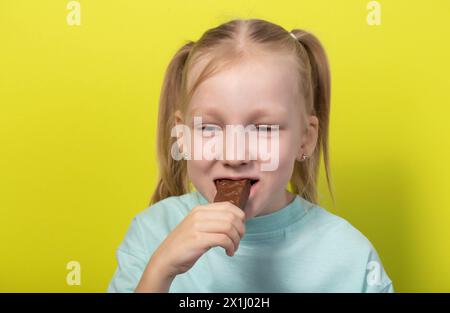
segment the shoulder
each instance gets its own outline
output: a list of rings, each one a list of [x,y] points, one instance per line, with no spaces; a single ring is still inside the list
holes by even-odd
[[[120,245],[119,250],[131,252],[132,251],[139,251],[143,254],[149,254],[147,250],[155,247],[180,223],[193,207],[199,204],[199,198],[196,192],[193,192],[182,195],[169,197],[149,206],[134,216],[127,230],[125,237]]]
[[[162,219],[166,219],[171,216],[176,215],[185,215],[193,206],[197,205],[199,201],[196,198],[196,192],[191,192],[178,196],[171,196],[149,206],[139,213],[136,217],[140,219],[146,219],[152,217],[158,217]]]
[[[191,192],[178,196],[171,196],[149,206],[135,216],[135,220],[140,224],[140,227],[146,228],[150,227],[154,230],[158,229],[163,230],[170,230],[178,224],[190,211],[194,207],[200,204],[198,196],[196,192]]]
[[[362,253],[369,253],[373,246],[367,237],[347,220],[344,218],[332,213],[320,206],[311,203],[303,199],[310,206],[307,208],[309,217],[308,226],[313,229],[315,234],[320,236],[326,242],[341,248],[345,247],[347,251],[359,251]]]
[[[142,236],[146,237],[150,236],[163,238],[185,218],[193,208],[201,203],[202,199],[197,192],[191,192],[178,196],[171,196],[151,205],[140,212],[134,217],[132,225],[138,228],[142,235]]]
[[[363,283],[362,290],[365,292],[376,291],[380,291],[381,287],[385,288],[393,283],[392,282],[384,269],[380,258],[374,246],[367,237],[347,220],[317,205],[310,205],[308,213],[309,217],[308,226],[312,235],[317,246],[326,257],[333,261],[333,265],[336,266],[341,274],[349,279],[353,275],[363,278]]]

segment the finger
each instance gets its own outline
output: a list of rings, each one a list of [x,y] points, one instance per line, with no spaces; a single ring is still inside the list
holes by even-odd
[[[204,233],[201,240],[203,241],[202,244],[206,250],[212,247],[219,246],[223,247],[228,255],[230,256],[234,255],[235,248],[232,239],[228,236],[224,234],[214,233]]]
[[[199,232],[216,233],[220,233],[228,235],[233,241],[234,247],[234,251],[238,250],[240,240],[241,238],[239,233],[234,225],[230,223],[224,223],[219,220],[207,220],[200,222],[196,228]]]
[[[198,215],[197,222],[203,223],[203,221],[216,220],[220,221],[224,224],[231,224],[235,227],[241,238],[245,235],[245,223],[229,211],[218,208],[213,209],[205,210],[197,212]]]
[[[240,219],[244,221],[245,221],[245,216],[246,216],[244,211],[235,205],[228,201],[225,201],[221,202],[211,203],[210,206],[214,207],[217,209],[221,209],[232,212],[234,214]]]

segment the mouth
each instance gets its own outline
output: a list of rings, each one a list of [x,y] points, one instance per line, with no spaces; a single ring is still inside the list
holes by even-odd
[[[214,184],[218,184],[216,183],[222,180],[238,180],[249,179],[250,181],[251,186],[255,185],[259,180],[260,179],[254,178],[243,177],[237,178],[227,178],[223,177],[225,178],[220,178],[214,179]]]
[[[247,200],[251,202],[254,201],[255,197],[256,197],[257,191],[259,188],[259,183],[258,185],[259,180],[258,178],[242,177],[234,177],[236,178],[228,177],[226,177],[221,178],[217,178],[213,180],[216,191],[216,193],[215,198],[217,195],[219,183],[223,180],[231,180],[235,181],[244,180],[249,180],[250,182],[250,189]],[[231,193],[236,192],[236,191],[231,190]],[[226,192],[224,193],[230,193],[230,191]],[[227,188],[224,189],[227,190]]]

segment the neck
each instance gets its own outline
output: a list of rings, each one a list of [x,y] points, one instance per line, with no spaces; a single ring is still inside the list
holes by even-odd
[[[260,216],[270,214],[275,212],[283,208],[293,201],[296,195],[291,193],[287,190],[283,190],[278,196],[274,197],[274,201],[262,212],[258,215],[256,216]]]

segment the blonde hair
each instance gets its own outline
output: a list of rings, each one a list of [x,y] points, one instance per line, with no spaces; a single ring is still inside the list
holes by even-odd
[[[159,164],[159,178],[158,183],[150,202],[152,204],[168,197],[181,195],[190,191],[186,162],[173,159],[170,152],[172,146],[176,139],[171,136],[171,130],[175,123],[175,111],[186,112],[186,108],[193,93],[200,83],[215,73],[221,68],[241,59],[244,55],[248,55],[250,46],[268,49],[268,51],[283,51],[293,54],[298,62],[299,79],[299,88],[302,92],[305,114],[316,115],[319,121],[318,140],[316,148],[311,156],[303,162],[296,161],[290,181],[292,192],[313,203],[317,203],[317,184],[321,152],[323,153],[324,162],[328,187],[334,204],[329,162],[328,137],[330,106],[330,78],[328,62],[324,49],[318,39],[312,34],[303,30],[295,29],[290,32],[297,38],[297,43],[284,28],[270,22],[258,19],[236,19],[220,25],[205,32],[197,42],[189,41],[177,51],[168,66],[166,71],[159,101],[159,110],[157,136],[157,152]],[[210,57],[209,61],[205,66],[195,81],[187,83],[188,72],[197,61],[204,60],[206,55]]]

